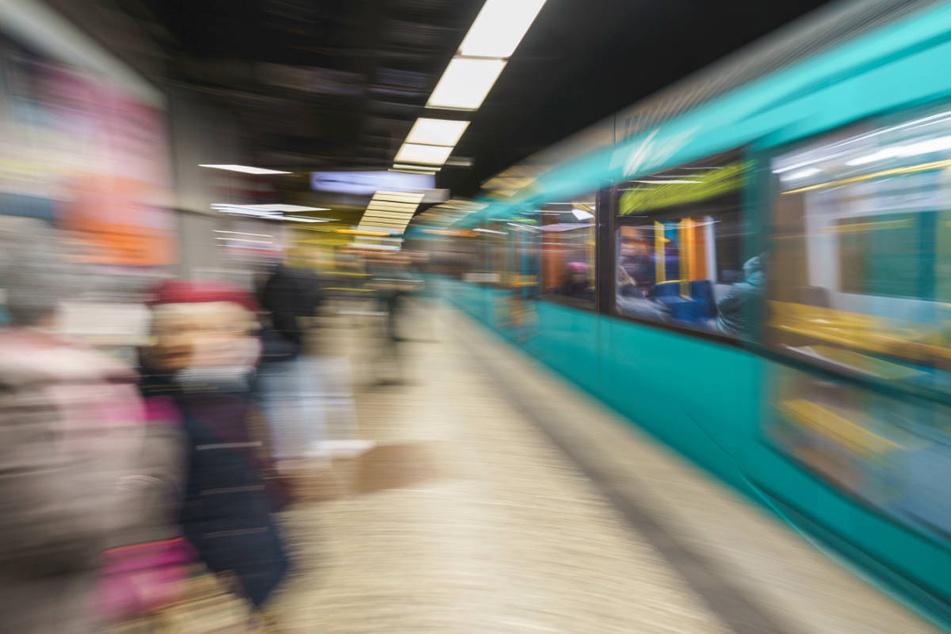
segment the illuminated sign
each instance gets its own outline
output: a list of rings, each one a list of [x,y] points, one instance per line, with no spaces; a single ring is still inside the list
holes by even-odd
[[[421,174],[401,172],[379,171],[327,171],[327,172],[311,172],[311,188],[316,191],[325,191],[350,194],[365,195],[373,194],[380,190],[391,191],[412,191],[416,192],[435,188],[435,176],[428,174]]]
[[[719,167],[674,175],[654,176],[627,182],[629,189],[622,191],[619,203],[619,214],[623,216],[678,205],[698,202],[740,189],[745,184],[745,176],[749,166],[747,162],[738,161]]]

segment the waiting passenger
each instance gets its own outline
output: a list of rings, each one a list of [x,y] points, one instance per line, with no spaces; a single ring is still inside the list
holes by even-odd
[[[310,323],[323,300],[323,292],[320,281],[312,270],[279,264],[265,284],[260,294],[261,307],[266,311],[265,319],[270,321],[262,331],[263,357],[259,373],[258,396],[273,430],[276,458],[281,461],[295,460],[320,456],[325,435],[324,407],[321,391],[320,361],[307,348],[309,336],[313,331]]]
[[[556,289],[557,293],[566,296],[587,301],[594,301],[595,297],[595,291],[589,280],[588,270],[588,265],[584,262],[574,261],[576,262],[569,262],[566,266],[568,277],[567,281]]]
[[[260,351],[260,342],[252,336],[256,307],[249,294],[222,284],[170,280],[160,286],[152,303],[154,344],[142,352],[141,392],[150,406],[160,401],[176,411],[183,423],[187,469],[181,518],[184,535],[197,551],[199,559],[215,574],[232,574],[240,594],[250,602],[258,620],[271,616],[261,610],[288,572],[290,562],[272,510],[280,509],[286,500],[275,472],[268,450],[266,430],[259,425],[253,392],[255,367]]]
[[[744,276],[744,281],[734,284],[726,295],[718,301],[717,306],[718,310],[717,327],[722,333],[733,336],[738,336],[748,331],[749,327],[749,308],[752,302],[762,297],[765,286],[765,273],[763,265],[763,256],[759,255],[749,259],[743,266]]]

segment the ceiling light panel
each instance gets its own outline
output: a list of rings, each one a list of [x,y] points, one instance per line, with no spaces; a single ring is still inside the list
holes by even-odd
[[[289,174],[292,172],[260,168],[249,166],[229,164],[200,164],[199,167],[209,168],[230,171],[259,175],[266,175]]]
[[[544,4],[546,0],[487,0],[462,43],[459,50],[459,54],[467,56],[507,58],[512,55]]]
[[[364,218],[372,218],[397,222],[403,221],[407,219],[412,217],[412,214],[385,214],[387,215],[372,213],[364,214]]]
[[[244,205],[245,208],[265,211],[282,212],[293,212],[316,211],[326,211],[330,208],[326,208],[286,204],[254,204],[252,205]]]
[[[469,121],[459,121],[428,118],[418,118],[406,139],[406,143],[452,147],[456,145],[469,125]]]
[[[318,218],[313,218],[297,216],[283,216],[282,219],[288,221],[298,222],[305,223],[319,223],[330,222],[330,219]]]
[[[371,205],[367,207],[367,211],[383,212],[401,214],[409,214],[413,213],[418,205],[410,205],[406,207],[402,207],[395,205],[387,205],[382,203],[378,205]]]
[[[368,204],[368,206],[378,206],[382,205],[386,206],[407,207],[417,206],[420,201],[409,201],[391,200],[387,198],[373,198]]]
[[[405,166],[393,165],[395,166],[388,171],[416,174],[435,175],[439,169],[438,167],[434,166],[429,168],[412,166]]]
[[[393,211],[395,210],[375,209],[366,209],[366,215],[376,215],[390,217],[403,217],[411,215],[415,212],[415,208],[412,209],[402,210]]]
[[[404,143],[395,157],[395,161],[406,161],[424,164],[441,165],[445,163],[454,148],[450,147]]]
[[[412,193],[388,191],[380,190],[375,193],[372,200],[384,200],[397,202],[416,203],[420,203],[424,197],[424,193]]]
[[[487,96],[506,64],[505,60],[457,58],[452,59],[429,99],[426,107],[433,108],[468,110],[477,110]]]

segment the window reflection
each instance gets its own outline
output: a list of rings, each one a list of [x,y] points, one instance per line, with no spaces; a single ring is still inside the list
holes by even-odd
[[[539,212],[542,218],[541,228],[543,287],[544,293],[593,304],[595,299],[595,253],[596,207],[595,195],[591,194],[569,202],[548,205]]]
[[[827,140],[776,158],[772,166],[780,184],[773,211],[776,232],[772,259],[777,272],[770,296],[771,320],[770,343],[786,352],[844,368],[856,373],[951,391],[951,313],[946,302],[951,301],[951,181],[948,169],[951,163],[951,115],[938,113],[895,125],[853,130],[846,138]]]
[[[619,190],[620,227],[618,231],[616,302],[618,312],[625,315],[735,336],[747,332],[751,304],[762,297],[765,283],[765,261],[759,255],[744,261],[741,253],[743,228],[740,211],[740,192],[748,167],[734,155],[709,158],[701,164],[685,166],[625,183]]]
[[[951,505],[944,484],[951,475],[951,431],[947,423],[951,410],[933,398],[951,389],[951,211],[951,112],[939,112],[891,124],[867,125],[777,157],[771,165],[778,185],[772,208],[774,231],[770,259],[768,344],[788,356],[869,381],[868,389],[785,367],[774,375],[773,415],[766,423],[767,434],[787,453],[834,484],[884,512],[929,533],[951,538]],[[897,398],[878,387],[883,383],[932,398]]]

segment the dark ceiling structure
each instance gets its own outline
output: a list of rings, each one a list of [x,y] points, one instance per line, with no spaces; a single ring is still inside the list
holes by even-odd
[[[255,153],[255,165],[296,171],[388,168],[417,116],[464,118],[473,121],[454,153],[469,165],[446,165],[437,177],[439,186],[471,196],[486,179],[527,156],[672,83],[823,4],[825,0],[727,0],[549,0],[481,108],[475,114],[425,110],[426,101],[482,5],[482,0],[119,0],[123,9],[151,28],[172,59],[172,78],[198,87],[237,116]]]

